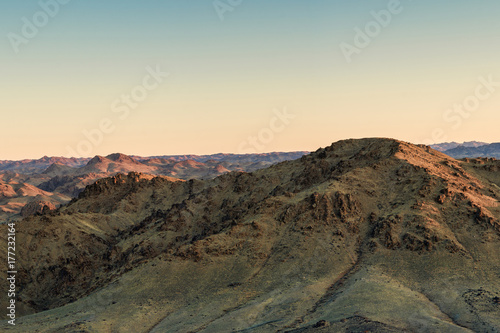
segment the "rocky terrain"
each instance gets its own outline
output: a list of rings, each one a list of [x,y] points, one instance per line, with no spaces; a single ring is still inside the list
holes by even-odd
[[[6,161],[0,161],[0,223],[11,220],[16,220],[30,212],[37,213],[37,209],[23,209],[24,205],[36,206],[42,201],[47,204],[41,206],[51,209],[67,202],[78,195],[87,186],[99,179],[112,176],[118,173],[140,172],[144,173],[186,179],[198,179],[211,178],[232,171],[253,171],[283,161],[302,157],[307,152],[291,152],[289,153],[240,154],[231,154],[168,156],[142,157],[137,156],[133,157],[117,153],[105,157],[96,155],[93,159],[83,158],[44,157],[38,160]]]
[[[500,161],[482,158],[457,160],[430,148],[390,139],[342,140],[296,160],[283,162],[252,172],[231,172],[212,179],[186,181],[137,173],[121,174],[99,180],[89,186],[67,205],[55,211],[46,211],[17,223],[18,264],[18,320],[13,332],[370,332],[498,332],[500,328]],[[5,262],[6,227],[1,227],[1,261]],[[3,297],[0,306],[5,309],[6,303]],[[0,330],[9,326],[3,320]]]

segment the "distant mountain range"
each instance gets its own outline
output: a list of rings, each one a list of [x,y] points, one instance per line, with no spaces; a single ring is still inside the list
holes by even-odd
[[[491,158],[500,158],[500,143],[493,143],[489,144],[484,142],[470,141],[472,142],[465,142],[461,144],[454,142],[444,143],[432,145],[430,146],[434,149],[442,152],[449,156],[459,159],[464,158],[488,157]]]
[[[257,154],[232,154],[155,156],[151,157],[129,156],[117,153],[106,156],[96,156],[92,159],[86,158],[45,157],[34,160],[8,161],[0,161],[0,223],[11,219],[43,212],[46,209],[51,209],[68,202],[75,197],[87,186],[102,178],[113,176],[119,173],[139,172],[156,176],[171,177],[185,180],[192,179],[205,179],[212,178],[231,171],[249,172],[264,168],[276,163],[299,158],[308,152],[281,152]]]
[[[469,141],[469,142],[460,143],[456,142],[449,142],[430,145],[433,149],[443,152],[447,151],[448,150],[456,148],[460,146],[474,148],[474,147],[478,147],[486,145],[488,145],[488,143],[484,142],[473,141]]]
[[[444,151],[444,153],[452,157],[457,158],[464,158],[468,157],[469,158],[481,157],[500,158],[500,143],[494,143],[475,147],[459,146],[455,148]]]
[[[193,161],[203,163],[213,163],[218,161],[233,164],[239,164],[262,163],[262,165],[268,165],[292,159],[298,158],[309,152],[305,151],[297,151],[295,152],[280,152],[247,154],[228,154],[222,153],[207,155],[162,155],[145,157],[134,155],[126,155],[117,153],[106,156],[106,158],[115,162],[139,162],[147,164],[150,160],[162,163],[162,159],[170,162]],[[13,160],[0,160],[0,171],[13,171],[21,173],[34,173],[43,171],[53,164],[65,165],[74,168],[85,166],[93,158],[79,158],[51,157],[45,156],[39,159],[27,159],[15,161]],[[102,156],[96,155],[93,159],[103,158]]]

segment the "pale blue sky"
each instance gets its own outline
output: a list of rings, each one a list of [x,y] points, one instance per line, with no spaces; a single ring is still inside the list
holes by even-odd
[[[496,87],[468,116],[446,110],[474,95],[482,77],[500,83],[500,2],[491,0],[477,1],[400,1],[397,14],[391,14],[391,21],[371,38],[370,44],[346,61],[340,47],[343,42],[355,46],[356,26],[362,30],[374,19],[372,11],[388,10],[391,1],[350,1],[244,0],[220,19],[212,1],[121,1],[73,0],[60,6],[53,18],[45,14],[39,3],[53,3],[57,0],[9,1],[0,5],[0,32],[3,36],[0,49],[3,126],[0,138],[0,159],[36,158],[45,155],[69,155],[73,152],[104,155],[114,152],[145,155],[230,152],[312,150],[343,138],[381,136],[416,142],[480,140],[499,141],[497,125],[500,121],[500,87]],[[142,83],[150,68],[158,67],[170,74],[122,120],[112,109],[113,103]],[[16,53],[9,38],[14,34],[23,38],[23,17],[33,23],[34,17],[42,20],[49,19],[26,44],[20,44]],[[272,125],[276,110],[286,110],[295,117],[277,127]],[[111,121],[112,130],[95,134],[102,119]],[[83,132],[95,133],[93,144]]]

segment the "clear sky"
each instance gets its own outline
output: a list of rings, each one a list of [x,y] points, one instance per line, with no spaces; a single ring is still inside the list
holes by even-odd
[[[367,137],[391,137],[418,143],[477,140],[500,142],[500,2],[496,0],[413,0],[356,1],[312,0],[152,0],[148,1],[116,0],[27,0],[23,1],[3,1],[0,5],[1,120],[0,159],[38,158],[42,156],[105,155],[115,152],[142,155],[227,153],[313,150],[341,139]]]

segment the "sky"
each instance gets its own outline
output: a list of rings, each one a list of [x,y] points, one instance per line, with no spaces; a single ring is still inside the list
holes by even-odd
[[[384,1],[292,0],[152,0],[148,1],[116,0],[24,0],[0,3],[0,77],[2,124],[0,139],[0,160],[62,156],[88,157],[118,152],[144,156],[182,154],[243,153],[279,151],[315,150],[342,139],[369,137],[389,137],[416,143],[479,141],[499,142],[500,98],[500,2],[496,0],[469,1],[461,0],[388,0]]]

